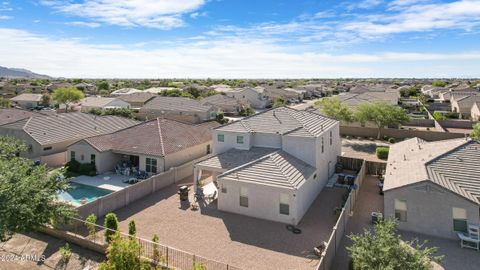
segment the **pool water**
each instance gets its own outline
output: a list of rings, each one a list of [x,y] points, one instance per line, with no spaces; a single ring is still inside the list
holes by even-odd
[[[72,182],[69,183],[70,187],[66,192],[62,192],[58,195],[60,200],[73,202],[77,204],[81,204],[81,200],[86,199],[88,203],[93,201],[100,197],[107,195],[113,192],[113,191],[92,186]]]

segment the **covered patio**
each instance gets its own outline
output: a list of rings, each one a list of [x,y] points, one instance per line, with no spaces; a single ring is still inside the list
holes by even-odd
[[[194,189],[196,193],[200,181],[202,180],[202,175],[207,170],[211,175],[211,180],[216,186],[217,176],[225,172],[253,161],[258,159],[264,156],[272,153],[278,150],[278,149],[273,148],[253,147],[249,150],[245,150],[231,149],[223,153],[214,156],[210,158],[198,163],[194,165]]]

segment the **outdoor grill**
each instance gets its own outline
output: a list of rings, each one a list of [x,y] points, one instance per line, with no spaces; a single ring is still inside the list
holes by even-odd
[[[188,200],[188,196],[189,190],[187,186],[181,186],[179,189],[178,193],[181,201],[186,201]]]

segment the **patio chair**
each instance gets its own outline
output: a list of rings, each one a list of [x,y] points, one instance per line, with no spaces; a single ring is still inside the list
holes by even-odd
[[[473,249],[478,250],[480,249],[480,227],[477,225],[473,225],[469,224],[468,227],[468,232],[466,233],[457,233],[461,241],[461,248],[469,248]]]
[[[216,199],[217,193],[216,189],[212,194],[208,195],[208,201],[211,202]]]

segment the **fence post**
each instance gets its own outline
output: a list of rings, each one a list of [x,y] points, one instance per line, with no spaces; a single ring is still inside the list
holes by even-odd
[[[167,245],[166,250],[166,262],[168,268],[169,266],[169,249]]]

